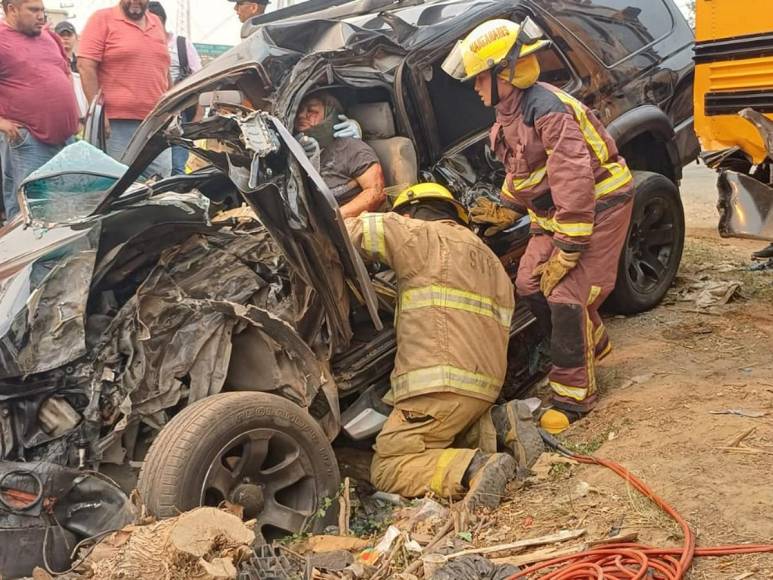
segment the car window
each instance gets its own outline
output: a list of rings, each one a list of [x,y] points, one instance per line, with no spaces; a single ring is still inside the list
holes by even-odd
[[[485,130],[493,124],[495,116],[493,108],[485,107],[473,87],[473,82],[463,83],[458,82],[442,71],[437,62],[432,69],[432,76],[427,84],[438,125],[438,135],[441,147],[445,150],[467,137]],[[551,46],[538,53],[541,69],[540,80],[566,89],[574,78],[564,59],[555,47]]]
[[[495,116],[493,108],[485,107],[477,94],[474,90],[472,81],[467,83],[461,83],[444,72],[437,62],[432,69],[432,77],[427,86],[437,122],[438,139],[442,149],[446,149],[451,145],[474,133],[480,132],[494,123]]]
[[[541,70],[539,80],[545,82],[566,90],[574,79],[572,72],[559,52],[552,45],[546,49],[542,50],[537,54]]]
[[[670,33],[673,26],[671,14],[664,0],[594,0],[590,3],[586,0],[562,0],[555,2],[551,2],[550,11],[557,18],[606,65],[611,66],[621,61]]]
[[[77,141],[63,149],[50,160],[26,178],[20,188],[25,200],[26,210],[33,221],[58,224],[73,223],[91,214],[106,197],[110,189],[126,171],[127,167],[114,160],[100,150],[83,141]]]

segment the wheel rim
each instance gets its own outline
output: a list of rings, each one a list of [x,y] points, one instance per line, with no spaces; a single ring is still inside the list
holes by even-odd
[[[661,286],[667,279],[670,264],[677,241],[677,234],[675,222],[675,213],[668,200],[661,196],[655,195],[646,199],[634,213],[632,217],[630,233],[626,250],[627,266],[626,271],[632,286],[639,293],[646,294]]]
[[[218,506],[224,501],[242,505],[245,519],[257,519],[257,527],[268,541],[287,535],[301,532],[310,516],[315,512],[318,494],[316,478],[309,458],[298,442],[285,433],[268,427],[248,431],[234,438],[217,453],[207,470],[202,487],[200,505]]]

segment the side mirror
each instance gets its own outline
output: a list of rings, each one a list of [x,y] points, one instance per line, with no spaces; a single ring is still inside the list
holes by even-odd
[[[238,90],[224,90],[220,91],[215,91],[205,92],[199,95],[199,105],[203,107],[210,107],[218,105],[223,105],[242,106],[245,101],[245,98],[242,92]]]

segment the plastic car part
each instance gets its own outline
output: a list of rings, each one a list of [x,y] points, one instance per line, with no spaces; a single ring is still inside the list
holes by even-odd
[[[134,519],[133,509],[127,497],[119,488],[97,475],[44,462],[25,463],[0,461],[0,541],[2,546],[25,546],[22,551],[0,549],[0,577],[30,576],[35,566],[47,565],[60,571],[69,565],[69,550],[80,539],[97,535],[108,530],[119,529]]]
[[[300,580],[309,577],[307,562],[296,554],[280,546],[264,544],[256,547],[254,556],[240,566],[238,580]]]
[[[382,398],[387,388],[387,384],[381,387],[374,385],[362,393],[352,405],[348,407],[341,417],[342,427],[348,436],[357,441],[372,437],[379,433],[391,412],[392,407],[383,402]]]

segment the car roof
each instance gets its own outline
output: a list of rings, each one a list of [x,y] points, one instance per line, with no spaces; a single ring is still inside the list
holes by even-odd
[[[299,48],[299,43],[304,43],[305,52],[314,52],[319,49],[326,50],[343,49],[373,37],[385,37],[402,47],[407,48],[440,35],[449,30],[475,24],[485,13],[506,11],[521,4],[521,0],[430,0],[422,2],[414,0],[391,2],[380,0],[355,0],[341,4],[333,0],[327,0],[323,9],[310,12],[292,12],[292,8],[313,3],[306,2],[254,19],[243,28],[242,34],[247,43],[260,28],[268,28],[286,38],[292,30],[295,48]],[[326,22],[329,26],[338,25],[333,33],[325,35],[325,43],[319,43],[314,33],[309,34],[307,29],[316,22]],[[280,46],[282,41],[271,34],[271,38]]]

